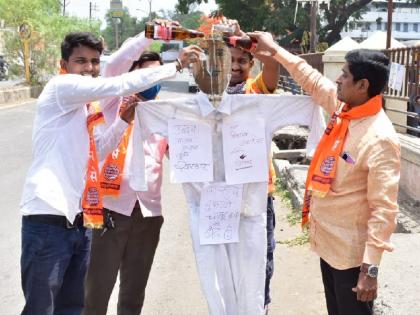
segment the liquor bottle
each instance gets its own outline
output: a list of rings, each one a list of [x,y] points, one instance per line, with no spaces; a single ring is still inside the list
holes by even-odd
[[[182,40],[196,38],[204,38],[204,33],[197,31],[184,28],[180,26],[172,26],[168,27],[160,25],[153,23],[146,23],[145,30],[145,37],[153,39],[170,40]]]
[[[241,37],[235,36],[224,36],[223,39],[227,44],[232,46],[236,48],[241,48],[245,50],[249,51],[255,48],[257,44],[256,40],[248,37],[248,38]]]
[[[218,37],[219,35],[228,37],[233,36],[234,32],[234,28],[232,25],[222,24],[214,24],[213,23],[211,32],[213,36],[214,37]]]

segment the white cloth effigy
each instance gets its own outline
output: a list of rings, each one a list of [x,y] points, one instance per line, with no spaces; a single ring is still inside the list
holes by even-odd
[[[183,187],[190,213],[190,229],[200,283],[208,304],[209,313],[213,315],[262,315],[264,311],[264,297],[267,241],[266,234],[266,214],[268,183],[268,172],[266,172],[266,181],[243,183],[241,214],[238,230],[239,242],[233,243],[206,245],[200,245],[200,204],[202,189],[209,183],[201,182],[183,182]],[[290,125],[303,125],[311,127],[307,145],[307,153],[312,154],[323,133],[325,125],[321,108],[313,103],[312,99],[306,96],[264,95],[259,94],[245,95],[224,95],[218,108],[214,108],[205,94],[199,93],[193,97],[163,101],[153,101],[142,104],[137,109],[133,142],[141,144],[141,138],[153,133],[168,137],[168,122],[173,119],[188,120],[207,124],[212,131],[211,138],[213,159],[213,182],[226,182],[223,146],[223,125],[229,121],[247,121],[255,119],[263,122],[265,137],[267,165],[273,133],[282,127]],[[130,185],[133,189],[138,183],[140,188],[144,175],[140,157],[137,161],[136,154],[142,154],[140,150],[135,149],[130,177]],[[250,124],[250,130],[256,127]]]

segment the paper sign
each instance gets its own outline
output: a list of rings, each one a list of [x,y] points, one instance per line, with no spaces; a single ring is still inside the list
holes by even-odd
[[[213,165],[211,128],[208,124],[201,122],[186,120],[173,119],[168,121],[168,136],[169,146],[170,164],[171,168],[170,175],[171,182],[176,183],[199,182],[206,182],[213,181]]]
[[[233,243],[239,241],[239,227],[242,196],[242,185],[228,185],[224,183],[207,184],[203,189],[201,194],[199,224],[200,245],[212,244]]]
[[[397,63],[391,63],[390,74],[388,83],[388,87],[399,92],[401,92],[403,84],[405,78],[405,74],[406,70],[405,66]]]
[[[267,150],[265,134],[265,125],[263,120],[257,118],[251,121],[224,121],[223,130],[223,143],[225,170],[226,181],[229,185],[255,182],[263,182],[268,180],[268,165]]]

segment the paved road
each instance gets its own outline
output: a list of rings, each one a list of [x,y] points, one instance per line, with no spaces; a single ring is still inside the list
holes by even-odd
[[[35,105],[34,101],[20,106],[0,107],[0,165],[1,175],[0,182],[2,213],[0,224],[0,315],[8,315],[19,314],[23,304],[23,298],[20,288],[19,258],[20,254],[20,217],[18,206],[23,183],[31,158],[31,136]],[[207,307],[201,292],[196,272],[189,234],[186,205],[181,186],[170,184],[166,175],[163,186],[163,204],[165,219],[160,241],[151,274],[146,294],[146,300],[143,314],[152,315],[207,315]],[[317,258],[309,251],[307,246],[291,248],[278,244],[275,255],[276,269],[273,281],[273,301],[270,314],[281,315],[299,315],[303,314],[320,315],[325,314],[322,286],[320,281]],[[298,232],[298,227],[289,227],[284,218],[288,210],[276,199],[275,204],[277,211],[277,239],[284,239],[292,237]],[[179,83],[174,81],[165,83],[161,98],[170,98],[186,95],[187,82]],[[109,315],[116,315],[117,285],[109,306]],[[169,174],[165,165],[165,174]]]

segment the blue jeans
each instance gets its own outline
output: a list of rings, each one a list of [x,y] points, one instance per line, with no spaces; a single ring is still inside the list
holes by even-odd
[[[82,227],[70,229],[58,226],[35,222],[23,216],[22,221],[22,239],[21,272],[22,287],[25,298],[25,305],[21,315],[81,315],[84,301],[84,282],[90,253],[91,231]]]
[[[265,305],[267,305],[271,302],[270,293],[270,283],[274,270],[274,259],[273,255],[274,251],[276,245],[274,237],[275,221],[275,217],[273,201],[274,198],[272,196],[268,196],[267,205],[267,258],[266,271],[265,294]]]

